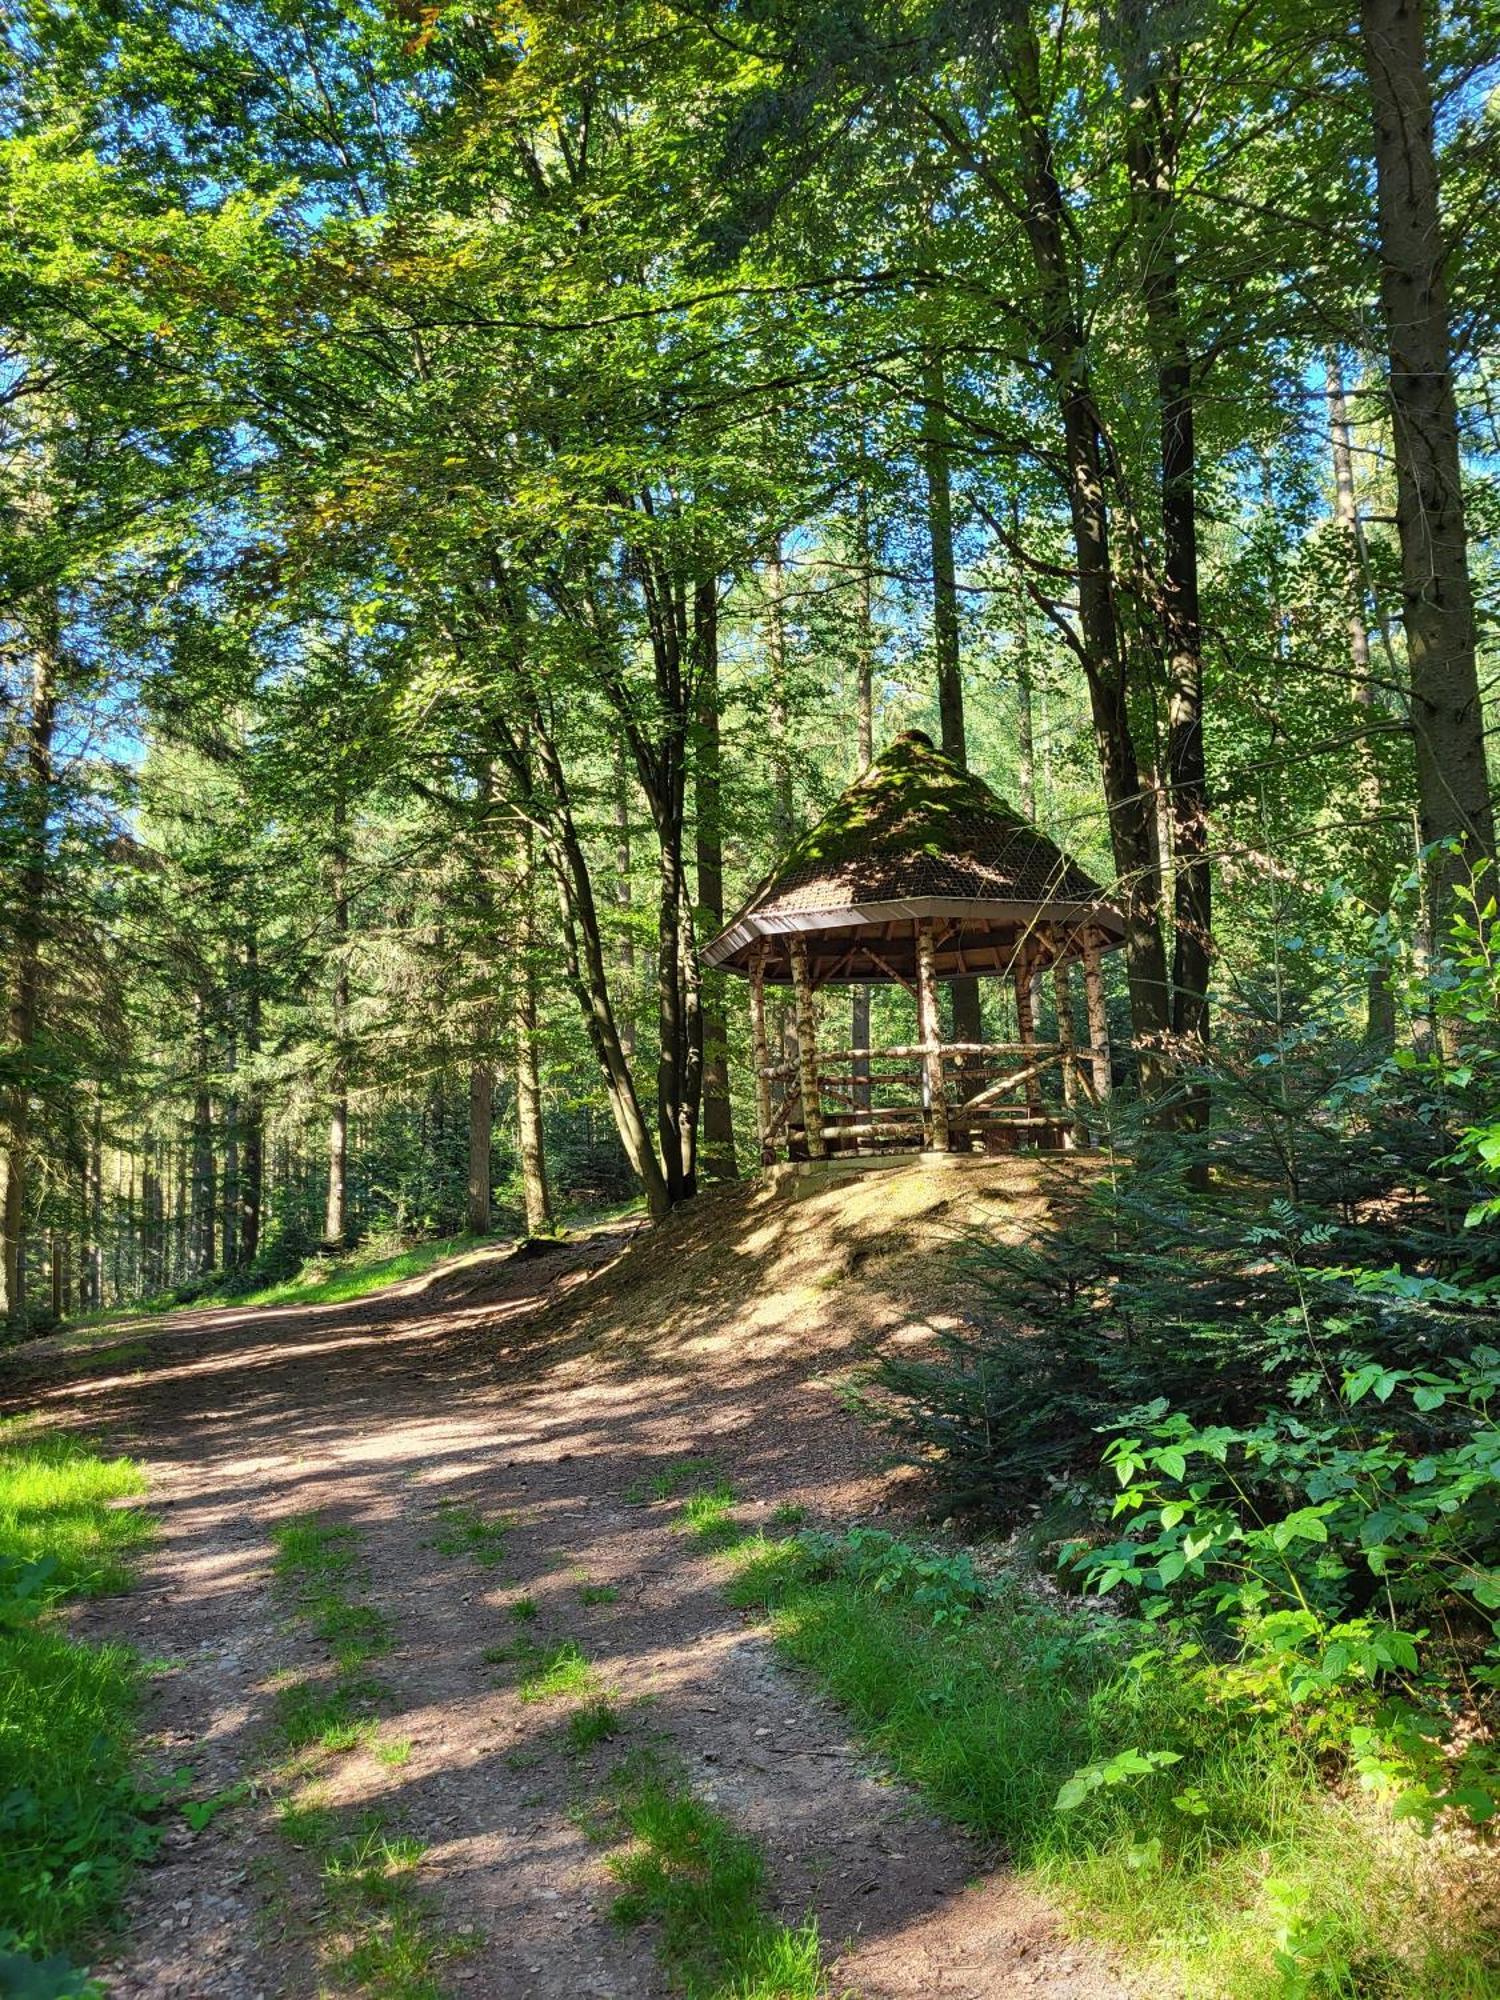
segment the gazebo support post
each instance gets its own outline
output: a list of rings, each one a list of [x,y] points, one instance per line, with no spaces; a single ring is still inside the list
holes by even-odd
[[[936,981],[934,927],[932,919],[917,919],[915,929],[919,1039],[923,1047],[924,1099],[924,1146],[929,1151],[948,1152],[950,1135],[941,1050],[941,1027]]]
[[[1071,1136],[1074,1145],[1087,1143],[1087,1129],[1077,1110],[1079,1094],[1075,1031],[1073,1017],[1069,961],[1063,957],[1055,960],[1052,968],[1058,1039],[1060,1047],[1064,1105],[1075,1113]]]
[[[1095,1093],[1101,1103],[1110,1097],[1112,1087],[1108,1021],[1104,992],[1101,958],[1097,942],[1091,934],[1086,938],[1083,948],[1084,978]]]
[[[765,962],[767,947],[761,942],[755,948],[750,971],[750,999],[757,1133],[761,1163],[765,1167],[774,1163],[774,1148],[770,1139],[772,1116],[765,1006]]]
[[[1017,1020],[1018,1040],[1024,1049],[1032,1049],[1036,1041],[1033,1005],[1033,967],[1023,958],[1018,957],[1013,974]],[[1029,1112],[1039,1112],[1043,1106],[1039,1077],[1034,1073],[1026,1077],[1025,1092]]]
[[[827,1155],[822,1119],[817,1068],[816,1018],[806,942],[801,936],[794,936],[789,947],[796,1008],[798,1074],[809,1158],[822,1161]]]

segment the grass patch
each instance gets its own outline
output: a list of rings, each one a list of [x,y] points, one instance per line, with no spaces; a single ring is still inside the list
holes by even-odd
[[[519,1700],[529,1704],[561,1699],[583,1699],[600,1691],[597,1671],[574,1641],[566,1641],[552,1648],[536,1650],[527,1657],[518,1685]]]
[[[567,1745],[572,1754],[581,1755],[617,1735],[622,1725],[621,1713],[609,1698],[601,1696],[593,1699],[571,1716],[567,1726]]]
[[[613,1779],[606,1809],[615,1829],[630,1843],[605,1863],[621,1887],[612,1912],[621,1925],[659,1924],[661,1955],[674,1982],[690,2000],[818,2000],[829,1992],[815,1922],[792,1928],[778,1922],[764,1910],[764,1865],[758,1846],[654,1760],[628,1761]]]
[[[422,1275],[441,1262],[502,1239],[461,1235],[393,1249],[388,1240],[363,1245],[339,1258],[317,1257],[308,1260],[296,1277],[253,1292],[229,1298],[232,1304],[257,1307],[296,1304],[344,1303]]]
[[[504,1557],[506,1536],[516,1523],[509,1516],[487,1521],[473,1506],[454,1501],[440,1501],[436,1507],[441,1527],[433,1545],[439,1554],[450,1557],[468,1557],[484,1567],[497,1567]]]
[[[124,1588],[131,1576],[127,1561],[153,1537],[155,1524],[141,1510],[114,1504],[143,1494],[145,1480],[136,1463],[124,1457],[105,1458],[70,1436],[43,1431],[23,1419],[0,1424],[0,1563],[50,1563],[49,1575],[40,1580],[40,1593],[46,1600],[102,1594]]]
[[[713,1460],[699,1457],[675,1461],[644,1480],[635,1483],[627,1490],[626,1499],[634,1503],[671,1499],[713,1481],[718,1470]]]
[[[767,1614],[778,1649],[807,1669],[847,1709],[864,1740],[947,1816],[1003,1847],[1017,1865],[1074,1909],[1087,1928],[1129,1952],[1160,1989],[1228,2000],[1285,1992],[1328,2000],[1477,2000],[1495,1990],[1496,1937],[1439,1886],[1433,1850],[1376,1804],[1330,1793],[1313,1754],[1280,1721],[1235,1720],[1205,1704],[1187,1666],[1163,1657],[1141,1628],[1103,1622],[1080,1608],[1043,1603],[1015,1581],[976,1594],[968,1567],[879,1536],[744,1540],[732,1553],[731,1599]],[[1171,1752],[1177,1761],[1097,1788],[1073,1811],[1056,1811],[1058,1790],[1075,1771],[1129,1748]]]
[[[749,1538],[752,1533],[733,1515],[737,1496],[729,1483],[720,1481],[708,1490],[692,1495],[680,1509],[677,1526],[701,1545],[712,1550],[724,1551]]]
[[[293,1753],[314,1748],[332,1754],[346,1753],[372,1742],[378,1726],[372,1711],[383,1690],[379,1682],[340,1675],[331,1682],[299,1680],[277,1692],[274,1718],[286,1748]]]
[[[51,1953],[87,1945],[113,1913],[132,1865],[156,1844],[149,1817],[155,1802],[143,1795],[134,1773],[135,1723],[142,1670],[136,1656],[123,1646],[83,1644],[57,1627],[51,1609],[62,1600],[124,1587],[129,1575],[125,1559],[151,1536],[152,1524],[141,1512],[109,1503],[138,1496],[145,1487],[139,1468],[125,1458],[104,1458],[74,1440],[42,1432],[23,1420],[0,1426],[0,1851],[0,1952]]]
[[[523,1623],[534,1621],[538,1615],[538,1607],[535,1600],[529,1596],[524,1596],[513,1601],[509,1608],[509,1614],[513,1620]]]
[[[373,1748],[373,1754],[382,1765],[393,1768],[402,1767],[409,1762],[413,1746],[409,1738],[394,1738],[378,1741]]]
[[[617,1588],[585,1582],[579,1586],[579,1599],[582,1604],[589,1607],[610,1605],[619,1601],[620,1593]]]

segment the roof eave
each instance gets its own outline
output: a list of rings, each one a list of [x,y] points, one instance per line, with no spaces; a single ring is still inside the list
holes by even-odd
[[[722,967],[757,939],[931,918],[973,918],[982,913],[999,920],[1088,922],[1106,934],[1109,949],[1124,942],[1124,923],[1118,911],[1105,902],[1054,899],[1043,902],[1021,899],[961,898],[928,896],[795,911],[745,911],[703,949],[701,956],[708,967]]]

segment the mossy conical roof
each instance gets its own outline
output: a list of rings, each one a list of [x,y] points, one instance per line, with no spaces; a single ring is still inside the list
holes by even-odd
[[[917,916],[943,918],[955,951],[1006,952],[1018,939],[1064,928],[1077,937],[1087,926],[1107,948],[1122,936],[1121,919],[1098,884],[1030,821],[1002,801],[981,779],[941,753],[921,731],[900,735],[818,823],[800,837],[705,955],[710,964],[745,970],[756,942],[803,932],[818,950],[831,965],[835,952],[848,963],[827,976],[856,979],[884,976],[870,969],[869,955],[848,949],[865,928],[899,946]],[[984,967],[952,962],[939,968],[947,975]],[[1061,955],[1066,947],[1055,937],[1045,955]]]

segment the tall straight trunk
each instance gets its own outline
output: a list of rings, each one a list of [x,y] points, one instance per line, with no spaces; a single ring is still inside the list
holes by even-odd
[[[343,1249],[348,1237],[348,1055],[347,1044],[349,993],[347,951],[349,920],[347,877],[347,808],[342,798],[334,805],[330,865],[334,969],[332,1031],[335,1048],[327,1144],[328,1172],[323,1241],[327,1249]]]
[[[856,650],[856,749],[858,771],[862,777],[874,759],[874,674],[873,563],[867,487],[862,480],[858,490],[856,516],[858,575],[858,628]],[[854,1110],[868,1113],[872,1102],[870,1061],[871,989],[866,983],[851,988],[851,1046],[853,1050],[852,1087]]]
[[[1169,1080],[1170,992],[1161,923],[1159,869],[1154,856],[1151,798],[1143,782],[1130,726],[1127,665],[1116,613],[1116,578],[1112,560],[1103,433],[1094,400],[1087,337],[1074,301],[1066,247],[1069,232],[1065,198],[1056,174],[1030,0],[1003,0],[1007,34],[1008,74],[1020,128],[1027,231],[1036,271],[1041,332],[1058,402],[1065,452],[1067,494],[1077,570],[1080,636],[1125,932],[1125,955],[1135,1049],[1144,1095],[1158,1096]]]
[[[1371,91],[1382,297],[1387,336],[1403,599],[1420,822],[1423,842],[1453,842],[1431,869],[1434,938],[1441,944],[1454,904],[1454,889],[1478,864],[1495,857],[1495,823],[1486,761],[1462,484],[1459,432],[1444,265],[1445,254],[1423,8],[1419,0],[1361,0],[1362,50]]]
[[[6,1318],[13,1331],[24,1325],[24,1285],[22,1258],[31,1121],[30,1072],[42,1023],[43,945],[47,927],[48,844],[53,798],[53,743],[56,724],[59,629],[56,601],[50,597],[41,609],[32,638],[31,700],[26,739],[26,775],[15,830],[18,863],[11,926],[15,943],[8,983],[7,1038],[13,1051],[13,1083],[0,1094],[0,1138],[4,1146],[5,1184],[0,1216],[0,1268],[3,1272]]]
[[[1180,1052],[1190,1057],[1208,1044],[1212,922],[1212,892],[1203,714],[1203,657],[1196,502],[1196,439],[1193,373],[1180,290],[1176,191],[1181,87],[1177,51],[1169,45],[1131,92],[1128,155],[1143,270],[1143,293],[1157,376],[1163,554],[1161,619],[1167,674],[1168,718],[1168,844],[1173,864],[1174,943],[1172,977],[1172,1029]],[[1198,1084],[1184,1102],[1179,1121],[1195,1130],[1205,1127],[1210,1109],[1205,1085]],[[1137,0],[1128,9],[1144,31]]]
[[[619,1033],[622,1049],[627,1057],[633,1057],[636,1050],[636,1032],[634,1016],[636,977],[635,943],[630,927],[630,912],[632,907],[630,802],[628,770],[624,746],[617,741],[614,758],[615,877],[612,892],[623,919],[618,954],[621,999]]]
[[[697,657],[697,755],[695,763],[695,818],[697,910],[705,935],[717,934],[724,922],[723,811],[718,672],[717,579],[700,580],[694,594],[694,640]],[[724,974],[712,971],[703,974],[701,1005],[702,1059],[702,1143],[705,1171],[714,1178],[733,1178],[737,1172],[729,1078],[728,1033]]]
[[[553,1218],[546,1162],[539,1062],[534,910],[533,855],[530,827],[523,825],[517,837],[518,910],[517,959],[514,985],[513,1014],[518,1140],[527,1235],[539,1236],[552,1228]]]
[[[489,1233],[492,1221],[491,1200],[491,1167],[494,1079],[493,1067],[487,1060],[472,1065],[469,1072],[467,1198],[466,1227],[471,1234],[482,1235]]]
[[[215,1163],[213,1146],[212,1101],[208,1083],[208,1048],[207,1003],[201,990],[195,994],[194,1053],[195,1077],[192,1140],[190,1259],[193,1274],[200,1275],[211,1269],[215,1263],[216,1223]]]
[[[766,565],[766,607],[769,684],[768,706],[772,781],[772,844],[778,856],[790,845],[794,830],[794,797],[790,745],[790,716],[782,544],[779,533],[774,539]]]
[[[102,1089],[94,1085],[88,1149],[87,1248],[87,1305],[93,1310],[103,1306],[103,1184]]]
[[[1021,513],[1019,499],[1012,497],[1010,505],[1012,539],[1016,569],[1015,612],[1015,662],[1014,687],[1020,807],[1027,818],[1034,819],[1037,811],[1035,752],[1035,684],[1030,645],[1029,603],[1020,564]]]
[[[933,628],[942,752],[961,767],[966,767],[966,739],[957,584],[952,522],[951,465],[946,414],[946,379],[942,356],[928,349],[922,361],[922,455],[925,474],[933,605]],[[976,1042],[982,1040],[980,991],[977,978],[967,977],[951,981],[953,1036],[957,1041]]]
[[[253,919],[246,931],[244,943],[245,998],[243,1038],[245,1055],[252,1072],[248,1087],[242,1093],[242,1148],[239,1189],[238,1252],[240,1264],[251,1265],[258,1254],[262,1224],[264,1159],[264,1103],[260,1084],[253,1072],[262,1047],[262,1003],[257,932]]]
[[[225,1272],[235,1267],[238,1256],[237,1228],[240,1200],[239,1177],[239,1101],[237,1091],[231,1084],[223,1098],[223,1169],[221,1183],[221,1260]],[[232,1031],[225,1039],[225,1068],[227,1078],[233,1079],[237,1064],[237,1049]]]
[[[1369,719],[1377,705],[1371,666],[1370,634],[1365,609],[1369,578],[1368,557],[1357,495],[1351,432],[1341,366],[1336,350],[1326,356],[1326,381],[1334,487],[1334,519],[1342,541],[1349,588],[1348,635],[1355,705]],[[1385,813],[1379,770],[1369,735],[1362,737],[1357,749],[1359,801],[1366,824],[1362,829],[1361,850],[1375,862],[1371,874],[1372,899],[1383,909],[1392,888],[1391,871],[1383,866]],[[1376,962],[1369,968],[1367,988],[1366,1040],[1374,1047],[1389,1048],[1395,1043],[1396,1007],[1389,966]]]

